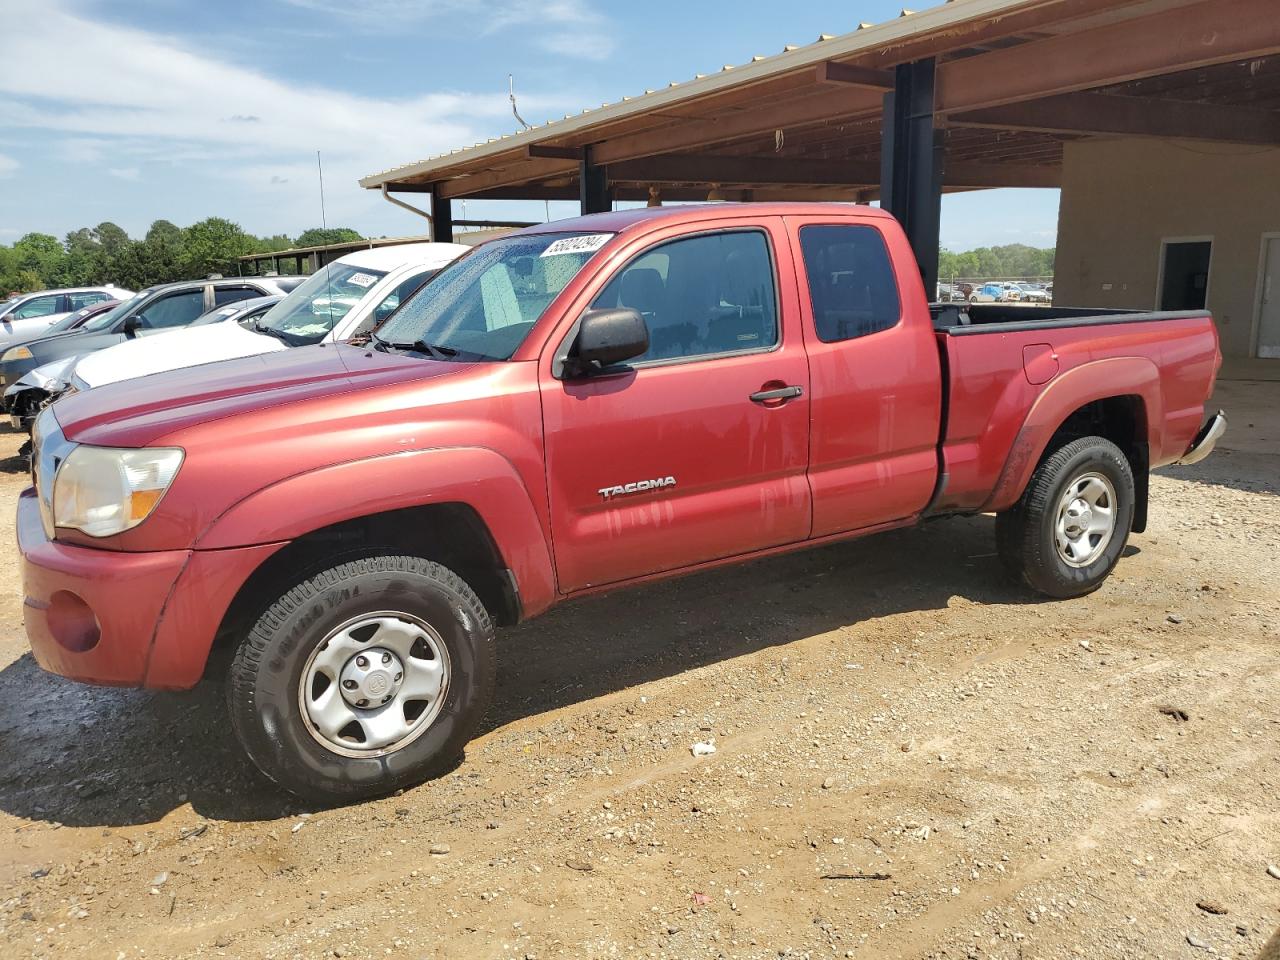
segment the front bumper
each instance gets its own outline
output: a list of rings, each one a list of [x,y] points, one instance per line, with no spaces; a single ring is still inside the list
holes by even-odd
[[[1176,462],[1179,465],[1191,465],[1202,461],[1212,453],[1218,441],[1225,433],[1227,426],[1227,419],[1224,411],[1220,410],[1205,423],[1188,449]]]
[[[24,622],[35,660],[46,671],[85,683],[172,689],[188,689],[200,679],[217,631],[233,597],[259,564],[282,545],[276,544],[212,551],[179,550],[133,553],[72,545],[49,540],[43,530],[35,490],[27,489],[18,500],[17,527],[22,573]]]

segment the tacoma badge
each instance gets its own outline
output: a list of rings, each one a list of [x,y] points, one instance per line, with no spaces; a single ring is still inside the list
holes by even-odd
[[[677,485],[674,476],[665,477],[628,483],[621,485],[601,487],[598,491],[603,500],[607,501],[616,497],[646,492]]]

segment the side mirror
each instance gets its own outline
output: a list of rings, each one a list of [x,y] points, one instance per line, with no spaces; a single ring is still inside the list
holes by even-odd
[[[649,333],[645,321],[639,312],[630,308],[608,308],[587,311],[581,319],[574,349],[569,358],[566,372],[572,375],[588,375],[643,354],[649,349]]]

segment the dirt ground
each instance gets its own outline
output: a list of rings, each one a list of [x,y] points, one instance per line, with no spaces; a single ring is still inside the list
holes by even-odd
[[[990,517],[955,520],[581,602],[501,635],[502,678],[485,730],[453,773],[397,797],[340,809],[313,808],[274,790],[241,758],[224,717],[219,683],[185,695],[84,688],[41,673],[26,652],[16,575],[0,605],[0,957],[543,958],[564,957],[1253,958],[1280,920],[1280,797],[1280,384],[1226,384],[1219,393],[1233,420],[1228,445],[1199,467],[1164,470],[1152,482],[1152,520],[1102,591],[1082,600],[1049,603],[1007,584],[996,565]],[[0,460],[0,516],[10,518],[24,467],[14,458]],[[8,568],[16,563],[11,534],[0,539]],[[19,446],[13,434],[0,437],[0,459]],[[695,742],[715,742],[714,756],[692,756]]]

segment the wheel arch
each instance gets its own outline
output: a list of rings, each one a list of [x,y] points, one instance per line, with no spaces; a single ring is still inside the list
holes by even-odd
[[[197,550],[209,550],[272,542],[285,544],[259,565],[242,584],[223,617],[218,639],[236,635],[245,619],[270,601],[271,592],[333,563],[388,551],[435,560],[469,581],[497,623],[512,623],[543,611],[555,598],[555,582],[548,543],[532,499],[513,466],[498,453],[480,448],[451,448],[419,451],[339,464],[296,475],[245,497],[217,518],[198,539]]]
[[[1161,449],[1160,426],[1164,419],[1158,367],[1146,358],[1115,358],[1083,364],[1052,381],[1035,401],[1016,436],[991,498],[982,510],[998,512],[1009,508],[1020,499],[1037,467],[1056,450],[1082,436],[1096,435],[1112,441],[1124,452],[1134,474],[1136,498],[1133,530],[1141,533],[1146,527],[1149,466],[1152,448]]]

